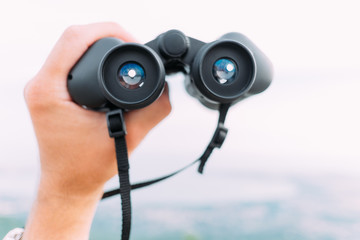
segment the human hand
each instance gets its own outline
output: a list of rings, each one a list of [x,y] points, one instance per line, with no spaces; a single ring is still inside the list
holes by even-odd
[[[39,190],[37,201],[51,196],[67,201],[71,199],[88,199],[92,204],[98,201],[101,196],[104,183],[117,173],[114,140],[108,136],[105,114],[84,109],[73,102],[67,90],[67,76],[70,70],[84,53],[96,40],[106,37],[116,37],[126,41],[134,41],[132,37],[116,24],[112,23],[100,23],[81,26],[74,26],[67,29],[56,44],[39,73],[27,84],[24,94],[31,116],[39,147],[41,166],[41,174]],[[127,129],[126,139],[129,155],[150,130],[169,114],[171,109],[167,86],[160,98],[146,108],[125,113],[125,121]],[[34,206],[27,228],[35,218],[37,210]],[[50,239],[55,239],[53,235]]]

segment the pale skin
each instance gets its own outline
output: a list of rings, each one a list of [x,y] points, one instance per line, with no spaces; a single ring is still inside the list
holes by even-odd
[[[24,92],[26,102],[30,113],[37,138],[39,148],[41,168],[41,175],[37,195],[27,222],[23,239],[28,240],[70,239],[83,240],[88,239],[91,225],[97,205],[102,195],[105,182],[117,173],[114,144],[114,140],[109,137],[106,123],[105,114],[84,109],[72,102],[66,87],[66,81],[68,73],[77,61],[89,47],[97,40],[104,37],[116,37],[125,41],[135,42],[133,38],[118,25],[114,23],[99,23],[87,25],[69,27],[59,39],[40,71],[27,85]],[[167,86],[162,95],[152,104],[145,108],[125,113],[125,119],[127,130],[126,140],[129,154],[135,149],[148,132],[170,113],[171,109]]]

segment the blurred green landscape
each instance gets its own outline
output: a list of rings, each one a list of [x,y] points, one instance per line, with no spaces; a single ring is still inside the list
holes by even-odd
[[[131,239],[158,240],[213,240],[217,239],[269,240],[344,240],[360,240],[360,207],[350,204],[360,200],[358,194],[358,187],[354,185],[349,187],[348,183],[356,179],[345,178],[330,177],[324,178],[290,178],[286,180],[296,187],[296,194],[284,199],[267,199],[252,201],[241,201],[205,203],[165,203],[159,199],[159,203],[147,203],[136,201],[133,205],[133,221]],[[121,216],[120,207],[120,201],[118,197],[113,198],[100,203],[92,227],[90,239],[96,240],[103,239],[120,239]],[[26,213],[15,213],[0,215],[0,235],[4,236],[9,229],[25,226]],[[338,186],[333,185],[336,180]]]

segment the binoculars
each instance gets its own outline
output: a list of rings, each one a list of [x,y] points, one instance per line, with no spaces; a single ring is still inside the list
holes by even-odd
[[[143,45],[135,43],[125,43],[119,39],[113,38],[104,38],[97,41],[87,50],[68,75],[68,90],[74,102],[88,109],[100,111],[108,111],[112,109],[118,109],[129,110],[143,108],[155,101],[161,94],[164,88],[166,75],[178,72],[185,73],[185,88],[190,95],[196,98],[205,106],[212,109],[219,109],[221,104],[228,104],[232,105],[245,98],[263,91],[270,85],[273,75],[272,64],[262,51],[244,35],[235,32],[226,34],[215,41],[208,43],[189,37],[177,30],[170,30],[160,35],[155,39]]]

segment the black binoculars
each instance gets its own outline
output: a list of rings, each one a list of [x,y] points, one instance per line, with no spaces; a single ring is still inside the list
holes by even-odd
[[[113,38],[104,38],[99,40],[92,45],[72,69],[68,76],[68,90],[74,102],[88,109],[103,111],[117,108],[127,110],[142,108],[152,103],[161,95],[165,82],[165,76],[172,73],[181,72],[185,73],[185,88],[190,95],[196,98],[205,106],[212,109],[218,109],[221,104],[233,104],[249,96],[262,92],[270,85],[273,75],[272,64],[262,51],[255,46],[246,36],[235,32],[226,34],[214,42],[206,43],[187,36],[177,30],[170,30],[160,35],[155,39],[143,45],[135,43],[125,43],[119,39]]]

